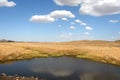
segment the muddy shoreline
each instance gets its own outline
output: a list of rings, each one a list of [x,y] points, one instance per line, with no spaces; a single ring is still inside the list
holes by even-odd
[[[37,77],[30,76],[32,77],[21,76],[16,74],[14,76],[8,75],[4,73],[1,73],[0,78],[0,80],[44,80],[46,79],[42,79]]]

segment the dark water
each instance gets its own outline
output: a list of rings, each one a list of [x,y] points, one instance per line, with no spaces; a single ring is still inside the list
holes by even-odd
[[[30,60],[22,61],[15,62],[7,64],[0,64],[0,73],[5,73],[9,75],[13,75],[15,74],[27,76],[37,76],[43,78],[45,78],[47,80],[120,80],[120,67],[112,66],[114,65],[103,64],[96,62],[94,62],[87,60],[80,59],[67,57],[60,57],[58,58],[42,58]]]

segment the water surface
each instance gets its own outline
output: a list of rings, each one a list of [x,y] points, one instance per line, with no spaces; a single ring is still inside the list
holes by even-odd
[[[11,63],[5,64],[0,64],[0,73],[5,73],[9,75],[13,75],[15,74],[27,76],[36,76],[41,78],[45,78],[47,80],[120,80],[120,67],[112,66],[114,65],[104,64],[87,60],[80,59],[76,58],[66,57],[53,58],[49,57],[51,58],[39,58],[31,60],[19,61]]]

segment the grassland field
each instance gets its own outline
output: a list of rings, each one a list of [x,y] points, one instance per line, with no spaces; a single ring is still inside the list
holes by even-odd
[[[103,41],[99,41],[95,40],[97,41],[79,41],[63,42],[31,42],[0,42],[0,63],[3,63],[11,61],[21,60],[37,58],[48,57],[54,57],[67,56],[79,58],[89,59],[95,61],[117,65],[119,65],[120,67],[120,42],[115,42]]]

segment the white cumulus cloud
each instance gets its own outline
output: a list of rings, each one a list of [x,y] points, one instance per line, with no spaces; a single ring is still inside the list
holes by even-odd
[[[89,26],[86,26],[85,29],[88,30],[93,30],[93,28]]]
[[[109,20],[109,22],[114,23],[116,23],[120,21],[118,20]]]
[[[88,32],[83,33],[86,35],[87,35],[91,34]]]
[[[68,19],[66,18],[60,18],[64,21],[68,21]]]
[[[35,15],[31,17],[30,20],[31,22],[35,22],[40,23],[40,22],[45,23],[54,22],[56,20],[48,15]]]
[[[81,25],[86,26],[87,24],[82,21],[78,19],[76,19],[75,22],[80,24]]]
[[[76,19],[75,22],[77,23],[81,23],[82,21],[78,19]]]
[[[80,14],[83,14],[95,16],[100,16],[107,15],[120,14],[120,0],[54,0],[54,2],[58,5],[63,6],[67,5],[65,6],[76,6],[80,5],[80,9],[79,10]]]
[[[0,0],[0,7],[13,7],[17,4],[15,2],[6,0]]]
[[[70,29],[75,29],[77,27],[73,26],[70,26]]]
[[[81,0],[54,0],[54,2],[58,5],[62,6],[66,5],[69,6],[76,6],[80,4],[81,2]]]
[[[79,12],[80,10],[80,13],[94,16],[101,16],[106,15],[119,14],[120,12],[120,0],[83,0],[83,4],[82,2]]]
[[[56,10],[52,12],[49,14],[49,15],[54,18],[61,18],[66,17],[75,18],[75,16],[71,11],[63,10]]]
[[[65,21],[69,20],[65,17],[74,18],[75,16],[72,12],[64,10],[56,10],[54,11],[53,11],[50,13],[46,15],[36,15],[32,16],[29,20],[32,22],[45,23],[53,22],[57,20],[59,18],[63,19],[61,20],[67,20]]]

